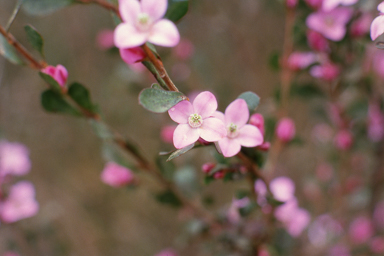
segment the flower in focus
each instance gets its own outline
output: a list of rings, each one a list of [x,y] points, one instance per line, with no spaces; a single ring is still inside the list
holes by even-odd
[[[185,100],[180,102],[170,109],[168,112],[172,120],[179,123],[174,132],[173,139],[174,146],[179,149],[189,145],[197,141],[200,137],[206,141],[210,142],[214,142],[219,140],[226,136],[226,129],[223,122],[217,118],[213,117],[214,114],[217,108],[217,102],[215,97],[211,92],[205,91],[196,96],[192,104],[191,102]]]
[[[224,122],[227,130],[227,136],[217,142],[220,148],[220,149],[225,157],[231,157],[235,155],[240,152],[241,146],[248,147],[255,147],[261,145],[263,142],[263,136],[260,130],[255,126],[250,124],[246,124],[249,118],[249,112],[246,101],[243,99],[237,99],[227,106],[224,114],[220,112],[216,112],[214,115]]]
[[[101,179],[104,183],[109,185],[113,187],[120,187],[125,186],[132,183],[134,180],[134,176],[131,170],[115,163],[113,162],[109,162],[104,168],[101,174]]]
[[[322,9],[325,11],[330,11],[334,9],[339,5],[349,6],[357,3],[360,0],[323,0]]]
[[[346,25],[349,21],[352,16],[352,9],[339,7],[328,12],[322,10],[311,14],[307,18],[306,23],[309,28],[320,33],[325,37],[333,41],[339,41],[343,39],[346,33]]]
[[[284,118],[280,120],[277,125],[276,132],[277,137],[282,141],[286,143],[290,141],[294,138],[296,132],[295,131],[295,125],[292,119],[288,118]]]
[[[39,206],[38,202],[35,199],[35,189],[31,182],[21,181],[12,186],[9,193],[7,198],[2,202],[0,204],[0,216],[1,220],[8,223],[12,223],[20,220],[34,216],[38,212]]]
[[[132,48],[121,48],[119,49],[120,55],[123,61],[128,64],[133,64],[143,60],[146,56],[144,50],[139,47],[134,47]]]
[[[384,1],[380,3],[377,8],[380,13],[380,15],[374,19],[371,25],[371,34],[370,32],[371,38],[372,40],[376,40],[377,37],[384,33]]]
[[[142,45],[147,41],[157,45],[168,47],[172,47],[178,44],[180,36],[176,26],[170,21],[166,19],[160,19],[165,15],[167,8],[167,0],[141,0],[140,2],[137,0],[119,0],[119,9],[123,22],[116,27],[114,37],[114,41],[117,48],[130,48]]]
[[[56,80],[59,85],[63,87],[66,83],[67,81],[68,73],[65,67],[59,64],[56,67],[52,66],[48,66],[41,70],[41,72],[49,75]]]
[[[20,143],[13,143],[5,141],[0,141],[0,177],[3,177],[7,175],[14,175],[19,176],[24,175],[28,173],[31,167],[31,163],[29,157],[29,151],[27,147]]]

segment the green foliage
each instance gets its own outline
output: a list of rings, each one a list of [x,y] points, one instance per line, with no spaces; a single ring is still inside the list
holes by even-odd
[[[140,92],[139,98],[139,103],[146,109],[152,112],[158,113],[162,113],[167,111],[179,102],[185,99],[184,95],[181,92],[167,91],[155,88],[148,88]]]
[[[171,190],[167,190],[165,191],[160,193],[155,196],[157,201],[163,204],[166,204],[173,207],[177,208],[183,205],[182,204],[182,203],[177,197]]]
[[[44,109],[49,112],[57,113],[70,114],[76,116],[81,116],[81,113],[74,108],[70,105],[68,103],[63,97],[60,93],[57,92],[52,89],[47,89],[49,90],[44,91],[41,96],[41,102]]]
[[[280,64],[280,54],[277,52],[275,52],[271,54],[269,58],[269,65],[271,69],[272,70],[277,72],[278,71],[281,69]]]
[[[19,57],[15,50],[7,41],[1,34],[0,36],[0,55],[1,55],[9,61],[14,64],[19,65],[24,64],[23,60]]]
[[[188,12],[189,2],[188,0],[168,0],[168,8],[164,18],[166,18],[174,22],[176,22],[178,21]]]
[[[50,75],[46,74],[42,72],[39,72],[40,77],[44,79],[44,81],[48,83],[51,87],[54,90],[58,92],[62,91],[61,90],[61,87],[57,81]]]
[[[38,16],[43,15],[47,15],[52,13],[71,4],[75,3],[75,0],[23,0],[23,7],[24,11],[31,15],[35,15]]]
[[[310,100],[317,97],[325,97],[325,95],[323,91],[317,86],[313,84],[307,84],[301,85],[293,84],[291,88],[290,95],[299,97],[305,100]]]
[[[264,156],[260,151],[253,148],[242,147],[241,150],[241,152],[253,161],[258,167],[262,167],[263,166],[265,161]]]
[[[175,151],[171,154],[167,160],[168,161],[170,161],[175,158],[183,154],[184,154],[193,148],[195,144],[193,144],[195,143],[191,144],[181,149],[179,149]]]
[[[252,113],[255,111],[258,106],[260,102],[260,97],[256,94],[250,91],[246,92],[245,92],[238,96],[238,98],[243,99],[246,101],[248,108],[251,114]]]
[[[172,180],[173,178],[173,176],[176,170],[176,167],[174,163],[170,161],[163,161],[165,160],[164,156],[158,156],[156,159],[156,164],[158,168],[163,176],[165,178],[168,180]]]
[[[44,58],[43,45],[44,47],[44,42],[43,38],[40,34],[35,28],[30,25],[26,25],[24,28],[27,35],[27,38],[29,42],[35,50],[37,50]]]
[[[97,111],[97,106],[92,103],[90,96],[89,90],[85,87],[79,83],[74,83],[69,86],[68,93],[68,95],[77,103],[82,107],[87,110],[91,111],[92,113],[96,113]]]

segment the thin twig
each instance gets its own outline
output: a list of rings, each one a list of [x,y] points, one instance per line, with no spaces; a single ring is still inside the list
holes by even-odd
[[[21,7],[22,1],[19,1],[12,13],[11,16],[8,21],[6,26],[5,27],[7,33],[9,32],[10,28],[14,21]]]
[[[91,4],[93,3],[98,5],[104,8],[113,12],[121,19],[121,15],[120,15],[118,7],[110,3],[103,0],[77,0],[77,2],[87,4]]]

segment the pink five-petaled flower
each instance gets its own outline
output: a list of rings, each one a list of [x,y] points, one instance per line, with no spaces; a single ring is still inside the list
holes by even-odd
[[[261,145],[263,142],[263,136],[260,130],[255,126],[250,124],[246,124],[249,118],[249,112],[246,101],[242,99],[237,99],[230,104],[229,104],[225,111],[225,114],[218,112],[215,113],[215,116],[219,118],[224,122],[227,129],[227,136],[217,142],[222,152],[225,157],[231,157],[235,155],[240,152],[241,146],[250,147],[255,147]]]
[[[49,75],[56,80],[59,85],[63,87],[66,83],[67,81],[68,73],[65,67],[59,64],[56,67],[52,66],[48,66],[41,70],[41,72]]]
[[[174,132],[173,139],[174,146],[179,149],[196,142],[200,137],[206,141],[210,142],[214,142],[219,140],[226,136],[226,129],[223,122],[217,118],[213,117],[214,114],[217,108],[217,102],[215,97],[211,92],[205,91],[196,96],[192,104],[191,102],[185,100],[180,102],[170,109],[168,112],[172,120],[179,123]]]
[[[343,39],[346,33],[346,25],[349,21],[352,16],[352,10],[348,8],[344,7],[340,7],[328,12],[322,11],[318,11],[308,16],[306,20],[306,25],[311,29],[320,33],[325,37],[333,41],[339,41]]]
[[[180,36],[176,26],[171,21],[164,19],[160,19],[165,15],[167,8],[167,0],[141,0],[140,2],[137,0],[119,0],[119,9],[123,22],[116,27],[114,37],[114,41],[117,48],[130,48],[142,45],[147,41],[157,45],[168,47],[172,47],[178,44]]]
[[[377,8],[380,13],[380,15],[374,19],[371,25],[371,31],[370,36],[371,34],[371,39],[374,40],[382,34],[384,33],[384,0],[383,2],[379,4]]]

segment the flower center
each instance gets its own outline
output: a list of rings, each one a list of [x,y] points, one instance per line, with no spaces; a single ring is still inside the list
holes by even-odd
[[[143,31],[148,30],[151,24],[151,20],[148,14],[146,13],[141,13],[138,15],[137,22],[137,27],[141,30]]]
[[[329,17],[329,16],[325,18],[325,22],[326,26],[331,27],[333,27],[335,23],[335,21],[333,17]]]
[[[238,136],[237,127],[238,129],[237,125],[236,125],[233,123],[232,123],[228,126],[228,130],[227,135],[229,138],[234,138]]]
[[[188,121],[189,125],[193,128],[197,128],[201,126],[203,124],[203,120],[201,116],[195,113],[196,114],[191,114],[189,117]]]

